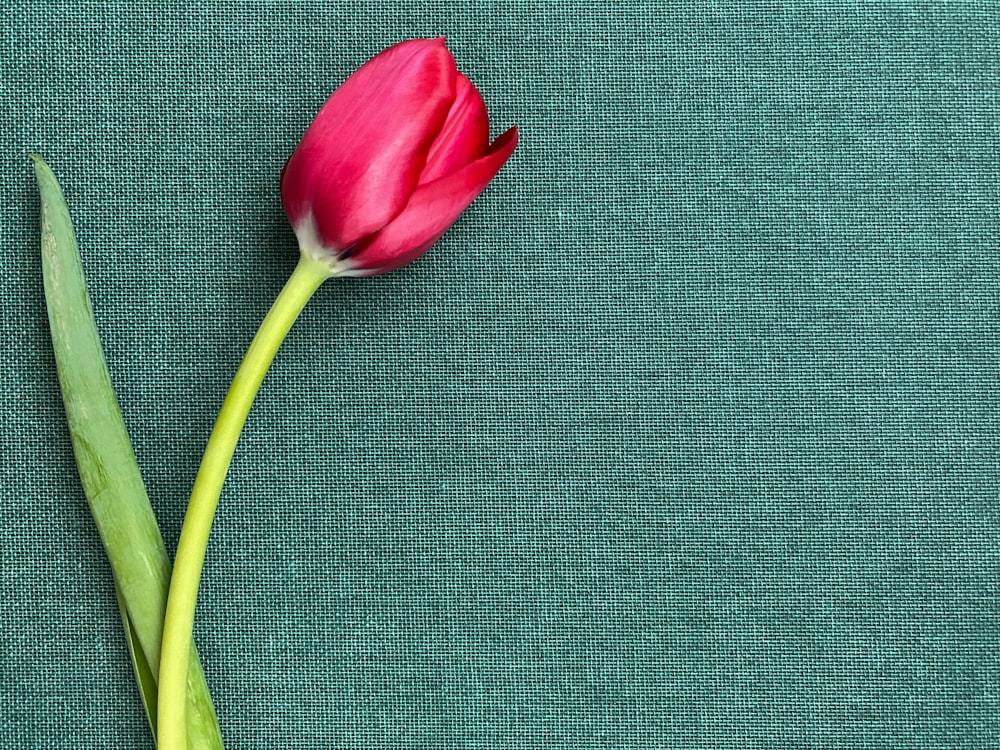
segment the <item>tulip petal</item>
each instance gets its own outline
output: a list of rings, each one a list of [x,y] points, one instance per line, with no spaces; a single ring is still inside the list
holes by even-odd
[[[487,110],[481,94],[465,76],[459,73],[456,82],[456,95],[445,122],[428,155],[426,165],[419,179],[421,185],[438,179],[467,165],[486,153],[489,143],[489,124]]]
[[[405,41],[384,51],[356,71],[331,96],[318,113],[282,173],[281,184],[284,206],[295,228],[311,212],[316,224],[316,231],[324,246],[336,253],[383,227],[402,210],[418,181],[433,142],[441,130],[455,97],[457,69],[443,39]]]
[[[402,212],[358,250],[350,259],[354,267],[341,275],[366,276],[384,273],[400,267],[414,260],[424,253],[439,239],[489,183],[513,152],[518,140],[518,130],[514,126],[498,138],[483,157],[445,177],[418,187]]]

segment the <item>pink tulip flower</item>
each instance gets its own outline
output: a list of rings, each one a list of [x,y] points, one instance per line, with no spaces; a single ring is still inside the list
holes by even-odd
[[[488,184],[514,151],[519,133],[514,126],[490,144],[488,114],[481,94],[460,71],[442,38],[404,41],[380,53],[351,75],[324,104],[281,173],[281,196],[302,252],[329,263],[333,275],[367,276],[388,272],[415,260],[432,246]]]
[[[189,662],[197,596],[212,522],[236,445],[254,399],[281,342],[312,295],[332,275],[368,276],[391,271],[419,257],[445,233],[509,158],[517,145],[518,129],[513,127],[490,144],[488,115],[482,97],[466,77],[459,73],[443,39],[406,41],[384,51],[356,71],[326,102],[282,171],[280,184],[283,203],[300,245],[300,260],[261,324],[240,365],[211,434],[194,484],[178,543],[163,622],[155,728],[159,750],[182,750],[186,747]]]

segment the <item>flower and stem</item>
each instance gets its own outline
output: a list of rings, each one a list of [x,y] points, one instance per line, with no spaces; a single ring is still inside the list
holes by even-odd
[[[175,556],[164,620],[158,675],[157,738],[159,750],[184,750],[187,746],[185,710],[188,670],[197,594],[211,527],[228,468],[251,405],[280,344],[312,295],[329,277],[378,275],[403,266],[426,253],[483,190],[515,150],[518,134],[515,126],[490,143],[489,122],[483,98],[470,80],[460,73],[442,38],[404,41],[380,53],[350,76],[323,106],[281,173],[281,199],[299,244],[300,261],[264,319],[240,365],[220,411],[195,480]]]

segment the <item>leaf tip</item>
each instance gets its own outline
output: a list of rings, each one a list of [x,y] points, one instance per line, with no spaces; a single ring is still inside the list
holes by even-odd
[[[42,156],[34,152],[27,152],[27,157],[32,163],[36,176],[39,180],[41,185],[42,177],[52,174],[52,170],[45,161]]]

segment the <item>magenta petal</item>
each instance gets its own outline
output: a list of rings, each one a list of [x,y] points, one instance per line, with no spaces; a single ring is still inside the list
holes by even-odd
[[[383,227],[400,212],[416,186],[430,150],[445,121],[455,96],[457,70],[454,60],[441,39],[407,41],[385,50],[356,71],[325,103],[283,170],[281,183],[283,202],[294,227],[311,213],[319,239],[329,250],[340,251]]]
[[[447,230],[483,190],[513,153],[518,139],[518,132],[515,126],[499,137],[489,149],[486,155],[450,175],[418,187],[402,212],[364,245],[350,259],[355,268],[351,275],[367,276],[388,272],[409,263],[427,251]]]
[[[467,165],[486,153],[489,142],[489,122],[485,104],[480,93],[464,75],[458,73],[456,81],[456,95],[445,122],[428,155],[426,165],[419,179],[421,185],[438,179]]]

